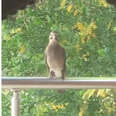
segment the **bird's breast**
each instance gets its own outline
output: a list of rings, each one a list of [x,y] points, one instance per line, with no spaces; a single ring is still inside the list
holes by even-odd
[[[52,70],[55,74],[56,79],[57,78],[61,78],[62,76],[62,70],[64,70],[65,66],[64,68],[65,64],[65,54],[64,50],[60,45],[56,44],[57,45],[49,45],[46,50],[46,54],[47,58],[46,61],[47,59],[47,64],[51,72]]]

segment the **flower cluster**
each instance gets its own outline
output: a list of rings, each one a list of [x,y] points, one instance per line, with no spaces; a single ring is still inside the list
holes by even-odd
[[[71,3],[70,3],[66,5],[66,0],[63,0],[61,1],[60,6],[61,8],[65,8],[65,6],[68,13],[72,13],[74,16],[77,16],[79,12],[77,8],[77,6]],[[65,5],[66,5],[66,6]]]
[[[67,106],[69,104],[53,104],[52,107],[52,109],[56,111],[56,112],[61,109],[64,109],[66,105]]]
[[[22,28],[18,28],[16,29],[12,29],[10,33],[13,34],[17,33],[22,32]]]
[[[82,59],[86,62],[88,61],[89,53],[87,51],[87,53],[82,55]]]
[[[99,0],[99,5],[105,7],[103,8],[107,8],[108,7],[108,3],[104,0]]]
[[[96,36],[94,32],[94,31],[97,27],[95,23],[96,22],[92,22],[87,26],[86,26],[82,23],[81,22],[77,22],[75,26],[74,25],[74,29],[76,29],[80,31],[79,33],[82,38],[81,37],[81,41],[83,44],[88,40],[90,40],[90,38],[95,38]]]

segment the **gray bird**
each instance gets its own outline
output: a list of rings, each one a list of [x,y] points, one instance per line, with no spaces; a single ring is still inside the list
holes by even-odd
[[[45,58],[49,73],[50,78],[55,79],[60,79],[64,80],[65,76],[65,72],[66,66],[65,67],[66,60],[65,49],[61,47],[58,41],[58,36],[56,32],[51,32],[49,36],[49,42],[47,48],[46,46],[45,54]]]

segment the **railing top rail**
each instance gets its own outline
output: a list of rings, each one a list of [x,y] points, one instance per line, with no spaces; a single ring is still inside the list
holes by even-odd
[[[45,77],[41,77],[37,78],[38,77],[32,78],[34,77],[30,78],[26,78],[28,77],[22,78],[23,77],[17,78],[12,77],[14,78],[8,77],[9,78],[3,77],[2,80],[2,88],[8,88],[6,89],[17,88],[21,89],[26,88],[44,88],[49,89],[47,88],[54,89],[60,89],[58,88],[63,89],[65,88],[70,89],[90,89],[105,88],[116,88],[116,79],[111,80],[107,79],[106,81],[106,79],[98,80],[94,79],[90,80],[91,79],[79,80],[81,79],[77,80],[51,80]]]

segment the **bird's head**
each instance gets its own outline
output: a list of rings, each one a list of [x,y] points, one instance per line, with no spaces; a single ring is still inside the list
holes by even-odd
[[[49,36],[49,40],[50,42],[54,41],[58,41],[58,34],[55,32],[51,32]]]

